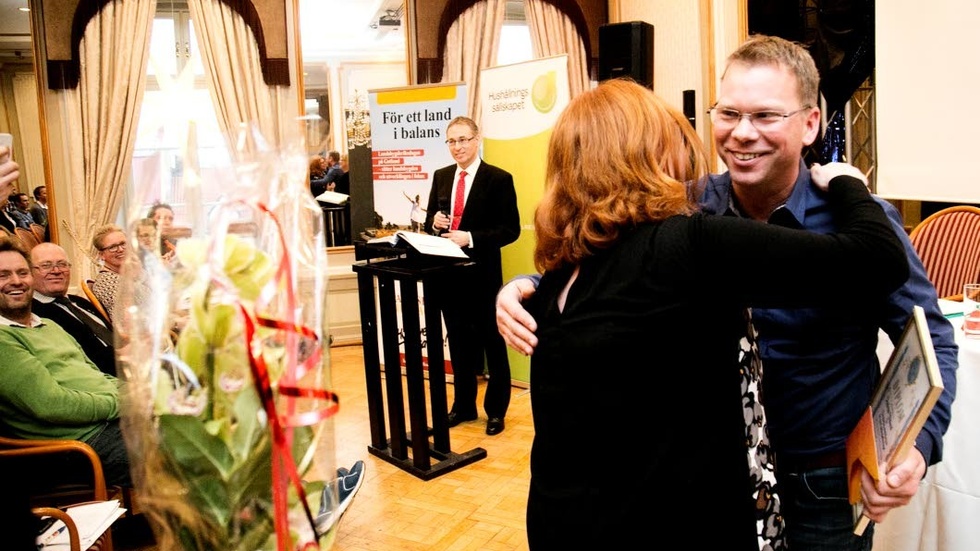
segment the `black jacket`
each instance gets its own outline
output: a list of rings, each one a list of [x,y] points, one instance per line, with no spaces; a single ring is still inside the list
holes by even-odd
[[[34,298],[31,311],[41,317],[48,319],[56,323],[60,326],[79,343],[90,360],[102,371],[107,374],[116,375],[116,369],[113,343],[103,343],[85,323],[79,320],[60,306],[53,302],[44,303]],[[68,294],[69,299],[77,306],[92,314],[103,322],[112,331],[112,324],[98,313],[97,309],[85,298]]]

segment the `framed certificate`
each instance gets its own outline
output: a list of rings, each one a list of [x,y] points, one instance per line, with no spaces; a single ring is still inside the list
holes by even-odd
[[[866,413],[848,438],[847,447],[851,503],[855,505],[855,534],[861,535],[870,520],[862,514],[860,494],[860,478],[854,468],[859,461],[875,480],[879,479],[878,465],[883,462],[889,468],[905,459],[944,388],[924,311],[921,306],[914,306],[911,317],[885,366]]]
[[[912,315],[901,337],[887,363],[872,398],[871,402],[877,457],[887,462],[889,468],[904,459],[905,454],[913,447],[914,441],[943,390],[943,386],[929,330],[923,308],[914,305]]]

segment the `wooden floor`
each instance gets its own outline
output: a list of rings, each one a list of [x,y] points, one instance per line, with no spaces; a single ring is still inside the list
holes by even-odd
[[[366,462],[365,482],[341,521],[334,551],[426,550],[431,551],[526,551],[525,511],[529,479],[529,457],[533,431],[528,390],[513,387],[504,433],[491,437],[485,434],[486,417],[481,408],[485,382],[480,383],[478,401],[481,418],[450,429],[451,450],[458,453],[480,446],[488,452],[486,458],[428,481],[424,481],[367,452],[370,439],[361,346],[331,347],[332,377],[342,405],[336,421],[337,437],[335,457],[338,465],[349,465],[359,458]],[[448,402],[452,404],[452,384],[447,386]]]
[[[349,466],[358,459],[365,460],[365,481],[341,521],[332,551],[526,551],[525,511],[529,479],[529,455],[533,433],[528,390],[513,387],[504,433],[491,437],[485,434],[486,419],[481,408],[486,383],[481,380],[478,399],[481,418],[450,429],[451,450],[458,453],[481,446],[488,452],[486,458],[428,481],[424,481],[369,453],[370,437],[362,349],[358,346],[331,347],[331,375],[341,406],[336,418],[336,439],[335,462],[337,466]],[[138,545],[128,546],[117,537],[116,551],[153,551],[155,546]],[[450,383],[447,387],[448,400],[451,405],[453,388]]]

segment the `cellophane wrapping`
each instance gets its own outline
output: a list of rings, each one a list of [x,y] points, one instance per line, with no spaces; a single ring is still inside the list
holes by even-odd
[[[271,147],[254,130],[237,144],[251,144],[249,151],[238,151],[236,165],[225,182],[205,182],[196,177],[192,158],[184,166],[185,197],[193,204],[196,186],[223,185],[230,192],[217,206],[190,205],[191,235],[176,242],[175,257],[162,256],[158,247],[139,249],[136,237],[137,214],[128,225],[132,244],[116,316],[119,375],[124,379],[123,428],[130,455],[138,509],[150,519],[160,549],[253,551],[258,550],[329,549],[334,541],[336,503],[333,416],[340,404],[331,387],[326,305],[326,254],[322,211],[308,191],[307,156],[302,143]],[[150,297],[136,304],[133,284],[149,285]]]

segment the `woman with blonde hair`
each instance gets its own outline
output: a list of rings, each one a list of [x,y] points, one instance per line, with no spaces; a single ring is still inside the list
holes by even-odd
[[[700,140],[684,115],[642,86],[625,80],[609,80],[573,99],[557,120],[550,139],[546,172],[546,190],[535,216],[535,264],[543,273],[538,289],[526,304],[538,325],[530,375],[534,432],[526,530],[531,550],[657,548],[661,541],[685,541],[678,546],[759,551],[747,460],[737,354],[746,307],[870,303],[884,297],[906,279],[909,271],[901,243],[853,167],[838,164],[813,168],[814,182],[827,194],[841,229],[838,234],[817,234],[737,218],[701,215],[695,203],[708,166]],[[595,171],[594,159],[604,159],[603,170]]]
[[[112,320],[115,316],[114,309],[117,302],[121,279],[122,268],[129,253],[129,243],[126,235],[120,227],[114,224],[106,224],[97,229],[92,239],[92,246],[96,251],[101,266],[96,276],[91,290]],[[134,300],[136,304],[142,303],[149,295],[149,290],[142,278],[138,277],[133,282]]]

